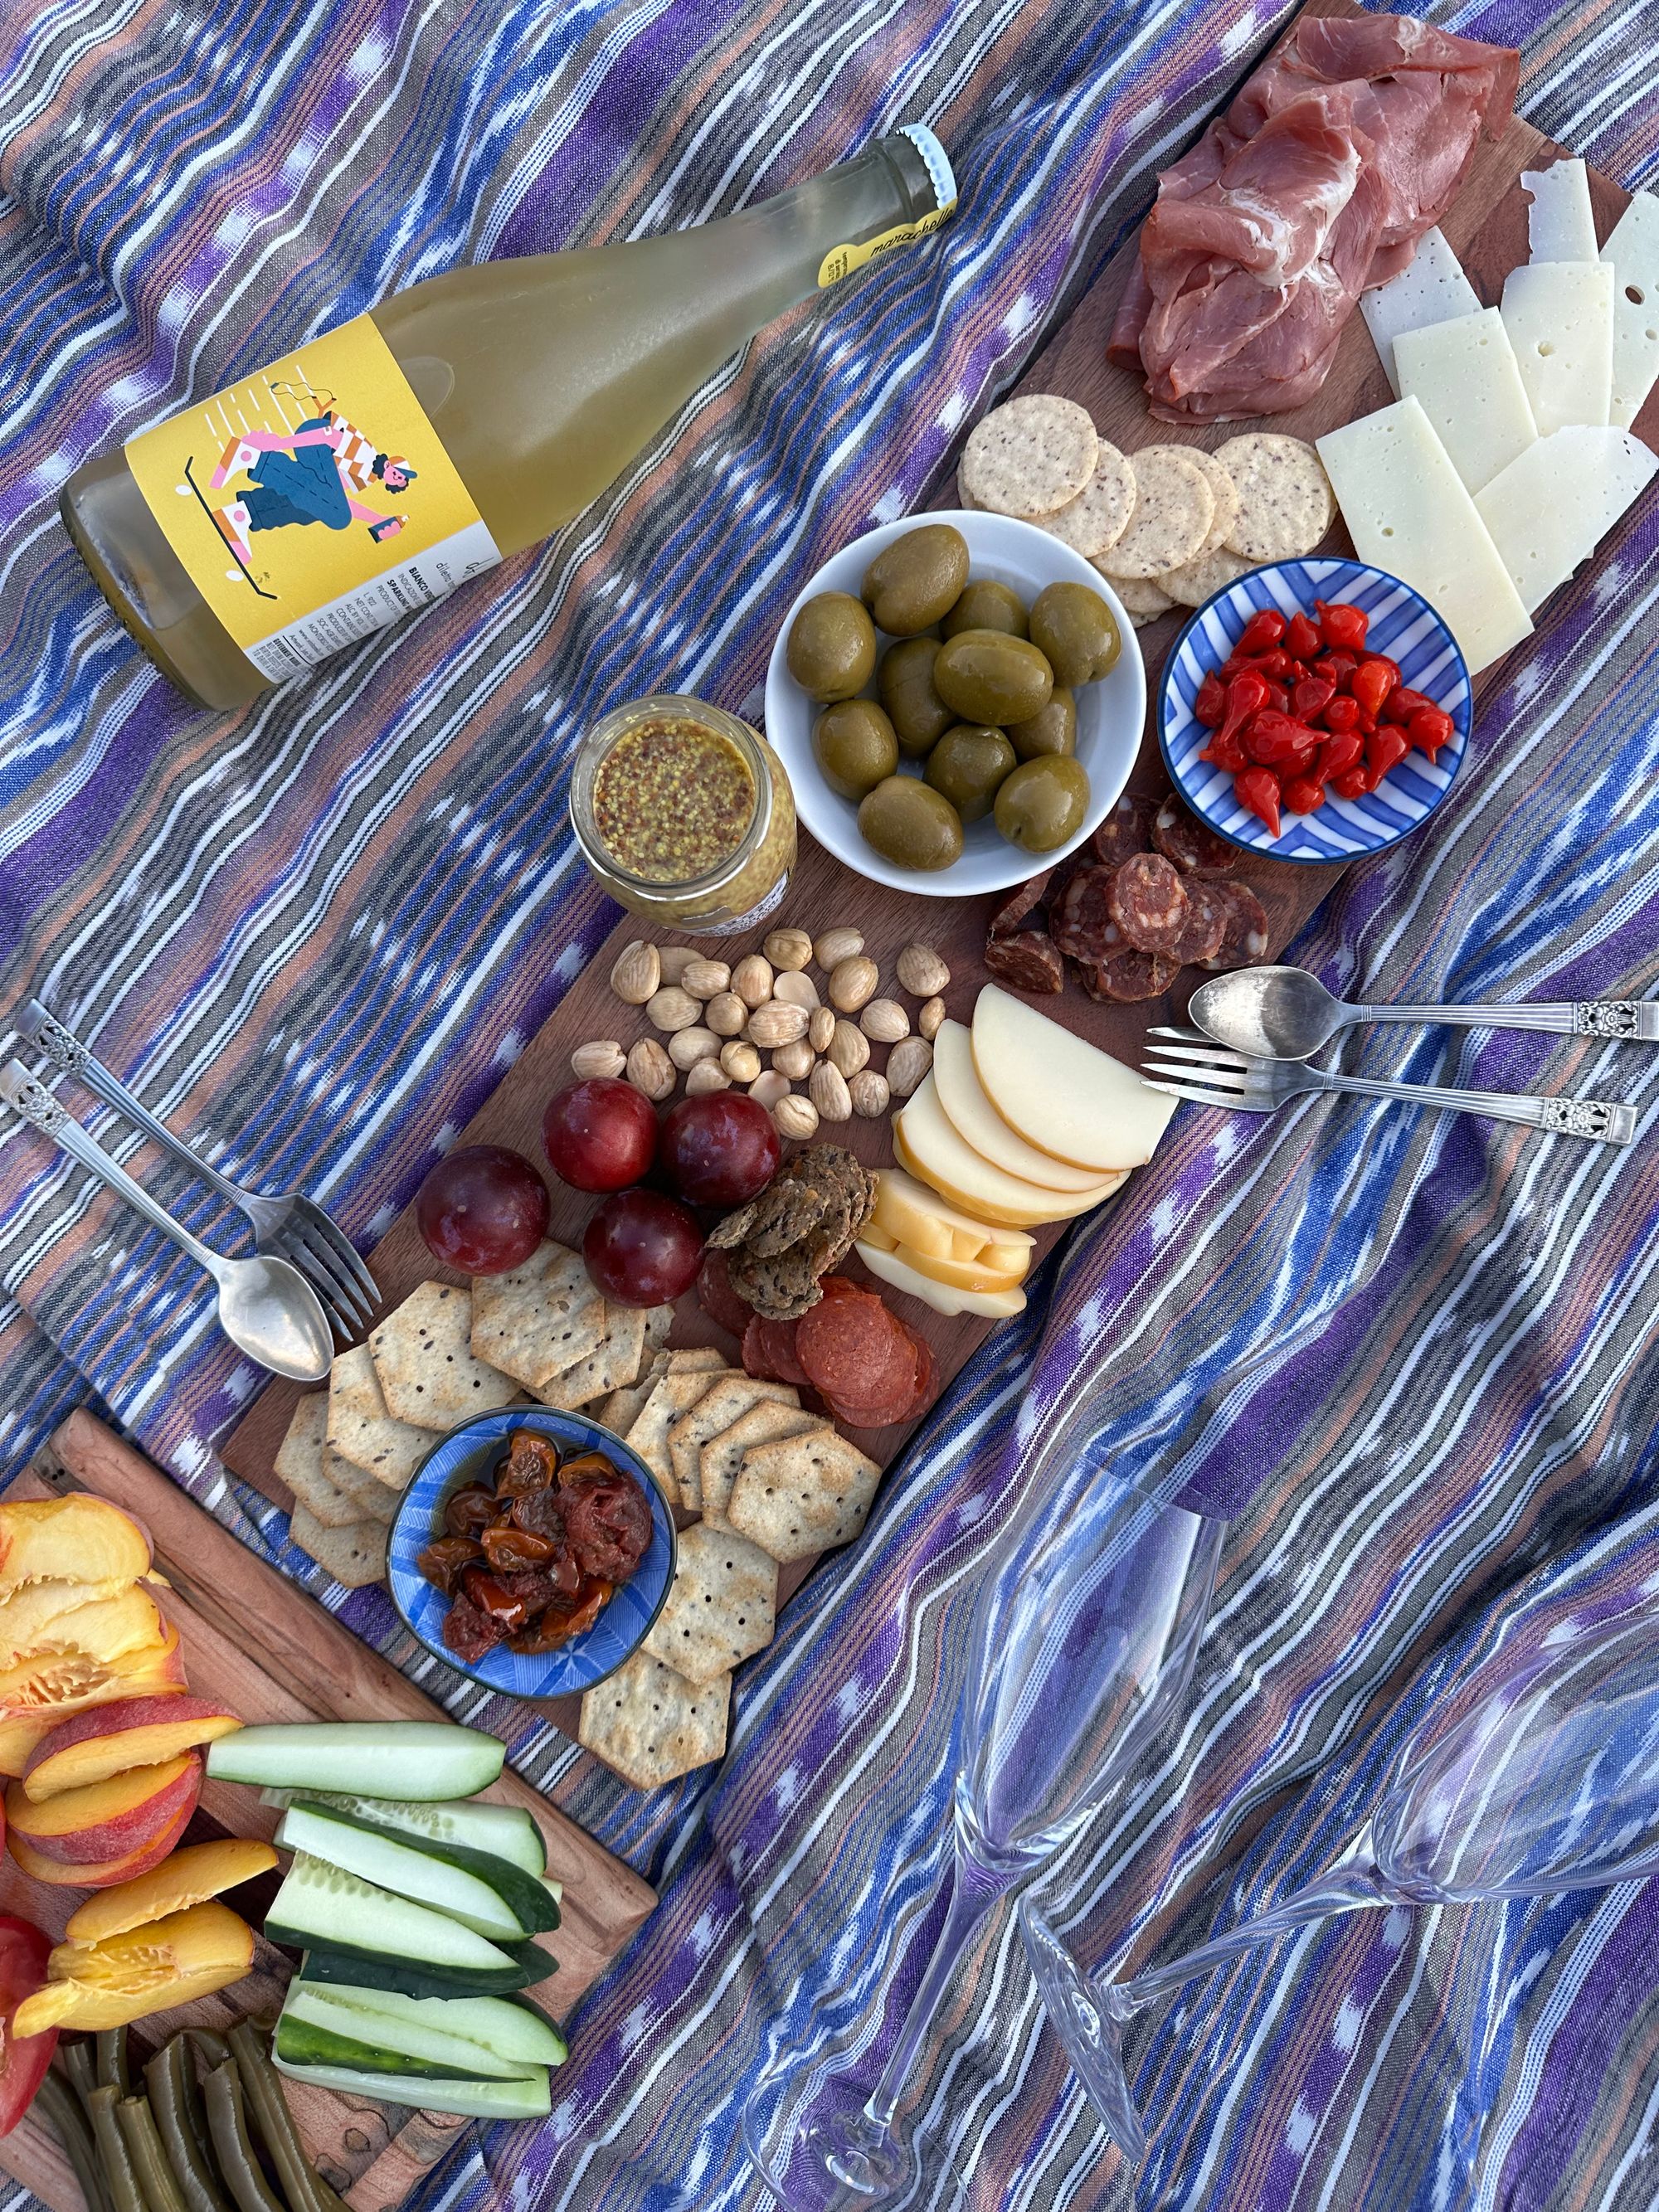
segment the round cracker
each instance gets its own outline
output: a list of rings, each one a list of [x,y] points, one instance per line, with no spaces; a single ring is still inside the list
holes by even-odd
[[[1030,520],[1052,514],[1080,495],[1093,477],[1100,442],[1091,416],[1078,403],[1054,395],[1034,395],[1009,401],[981,419],[966,441],[959,469],[959,481],[978,507]]]
[[[1109,575],[1103,568],[1100,571],[1106,578],[1121,605],[1133,621],[1154,619],[1169,610],[1175,602],[1156,580]]]
[[[1248,433],[1227,440],[1215,457],[1231,474],[1239,495],[1239,513],[1226,541],[1231,549],[1256,563],[1298,557],[1311,551],[1324,536],[1335,515],[1335,501],[1330,483],[1314,447],[1285,434]]]
[[[1201,554],[1192,562],[1164,572],[1157,580],[1172,600],[1194,609],[1202,605],[1209,598],[1249,571],[1255,564],[1227,546],[1218,546]]]
[[[1212,454],[1200,447],[1182,447],[1206,475],[1215,501],[1215,514],[1206,538],[1194,558],[1200,559],[1225,544],[1237,518],[1240,503],[1237,487],[1230,470]]]
[[[1101,439],[1093,476],[1080,494],[1064,507],[1041,519],[1041,526],[1085,557],[1091,559],[1107,551],[1121,537],[1131,519],[1137,495],[1133,474],[1128,460],[1115,446]]]
[[[1138,497],[1127,530],[1097,563],[1109,577],[1151,578],[1194,556],[1208,534],[1214,514],[1214,502],[1207,478],[1182,447],[1153,445],[1130,456]]]

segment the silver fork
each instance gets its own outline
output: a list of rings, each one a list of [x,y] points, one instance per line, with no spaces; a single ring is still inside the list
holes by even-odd
[[[319,1206],[299,1194],[268,1197],[245,1189],[226,1177],[159,1120],[37,1000],[31,999],[13,1014],[16,1027],[46,1058],[131,1121],[175,1159],[242,1212],[252,1226],[258,1254],[282,1257],[300,1268],[313,1286],[336,1331],[349,1342],[359,1334],[381,1301],[372,1273],[343,1233]]]
[[[1304,1092],[1340,1092],[1438,1107],[1626,1146],[1637,1135],[1638,1116],[1633,1106],[1584,1098],[1537,1097],[1376,1079],[1327,1072],[1303,1062],[1258,1060],[1217,1045],[1195,1032],[1154,1027],[1149,1037],[1170,1041],[1150,1045],[1142,1071],[1153,1087],[1198,1103],[1268,1114]]]

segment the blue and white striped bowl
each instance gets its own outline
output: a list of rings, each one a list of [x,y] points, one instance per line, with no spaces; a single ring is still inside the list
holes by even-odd
[[[615,1434],[580,1414],[534,1406],[497,1410],[475,1417],[447,1435],[428,1453],[404,1495],[390,1534],[388,1581],[394,1605],[405,1625],[426,1649],[466,1678],[520,1698],[542,1698],[585,1692],[605,1679],[635,1654],[658,1617],[673,1580],[678,1547],[672,1515],[650,1470]],[[556,1439],[565,1454],[597,1449],[638,1481],[651,1506],[652,1541],[635,1577],[616,1591],[591,1629],[551,1653],[522,1655],[499,1644],[475,1665],[462,1662],[443,1643],[442,1626],[450,1601],[419,1574],[416,1556],[441,1531],[442,1507],[455,1487],[485,1478],[503,1451],[509,1434],[527,1428]]]
[[[1213,596],[1190,617],[1165,661],[1158,691],[1158,738],[1171,780],[1194,813],[1225,838],[1249,851],[1304,864],[1341,863],[1389,847],[1419,826],[1443,800],[1462,762],[1472,720],[1472,696],[1467,665],[1446,623],[1417,592],[1381,570],[1347,558],[1316,557],[1258,567]],[[1374,793],[1347,801],[1328,793],[1324,808],[1310,816],[1285,815],[1279,839],[1235,799],[1231,775],[1196,757],[1209,734],[1191,711],[1200,683],[1227,658],[1252,615],[1264,607],[1312,614],[1315,598],[1358,605],[1370,617],[1367,646],[1399,664],[1402,683],[1436,701],[1452,718],[1454,734],[1433,762],[1416,750],[1391,771]]]

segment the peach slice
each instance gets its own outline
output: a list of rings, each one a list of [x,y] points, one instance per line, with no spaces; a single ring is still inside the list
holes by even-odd
[[[82,1581],[50,1580],[31,1583],[0,1602],[0,1666],[9,1666],[23,1655],[63,1640],[61,1634],[54,1634],[66,1617],[86,1607],[121,1598],[133,1585],[128,1581],[88,1583]]]
[[[0,1711],[0,1777],[19,1778],[24,1773],[33,1753],[61,1723],[64,1715],[100,1710],[108,1704],[125,1701],[141,1694],[146,1700],[182,1696],[185,1692],[183,1669],[175,1645],[152,1655],[143,1651],[124,1659],[96,1698],[52,1708],[36,1713],[9,1715]],[[129,1676],[124,1669],[152,1656],[161,1662],[156,1673],[140,1672]]]
[[[52,1725],[88,1707],[140,1692],[165,1694],[168,1683],[185,1687],[184,1664],[178,1656],[178,1631],[173,1627],[161,1644],[141,1646],[108,1659],[79,1649],[33,1654],[0,1673],[0,1717],[47,1720]]]
[[[237,1729],[243,1724],[238,1716],[209,1698],[181,1695],[118,1699],[79,1714],[52,1729],[31,1753],[23,1770],[25,1795],[34,1802],[133,1767],[155,1764]]]
[[[54,2025],[101,2033],[189,2002],[245,1978],[252,1965],[253,1931],[239,1916],[217,1902],[202,1902],[96,1943],[65,1942],[50,1954],[47,1984],[25,2000],[12,2024],[15,2035],[30,2034]]]
[[[194,1806],[187,1803],[149,1847],[106,1862],[72,1863],[48,1856],[15,1832],[7,1836],[7,1848],[21,1871],[32,1878],[53,1886],[94,1889],[111,1887],[149,1872],[164,1860],[181,1838],[191,1816]]]
[[[0,1599],[27,1584],[49,1579],[96,1583],[132,1583],[144,1575],[150,1565],[151,1549],[148,1535],[131,1517],[108,1502],[81,1492],[60,1498],[0,1504]]]
[[[93,1600],[62,1610],[27,1632],[28,1640],[8,1649],[0,1656],[0,1666],[9,1671],[21,1662],[40,1653],[79,1650],[106,1660],[118,1658],[129,1650],[161,1644],[165,1639],[166,1627],[155,1597],[137,1583],[120,1585],[115,1595]],[[35,1591],[52,1585],[32,1585],[18,1597],[32,1598]],[[0,1616],[9,1611],[9,1604],[0,1607]]]
[[[0,1715],[0,1774],[10,1778],[21,1778],[35,1751],[52,1731],[54,1723],[50,1714],[36,1717],[21,1717]]]
[[[79,1945],[100,1942],[200,1903],[274,1869],[279,1862],[273,1846],[254,1839],[227,1838],[176,1849],[151,1873],[104,1891],[79,1907],[66,1923],[65,1939]]]
[[[204,1760],[192,1750],[155,1766],[134,1768],[36,1803],[27,1799],[16,1782],[5,1793],[8,1827],[47,1857],[77,1863],[105,1862],[145,1849],[169,1825],[181,1806],[192,1811],[200,1794]]]

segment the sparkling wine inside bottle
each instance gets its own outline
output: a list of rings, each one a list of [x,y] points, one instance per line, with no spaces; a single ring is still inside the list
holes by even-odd
[[[76,471],[62,496],[64,520],[94,577],[128,629],[173,682],[201,705],[231,708],[552,532],[588,505],[728,356],[784,311],[884,252],[934,229],[956,204],[950,164],[931,131],[910,125],[857,157],[742,213],[690,230],[617,246],[485,263],[420,282],[262,372]]]

